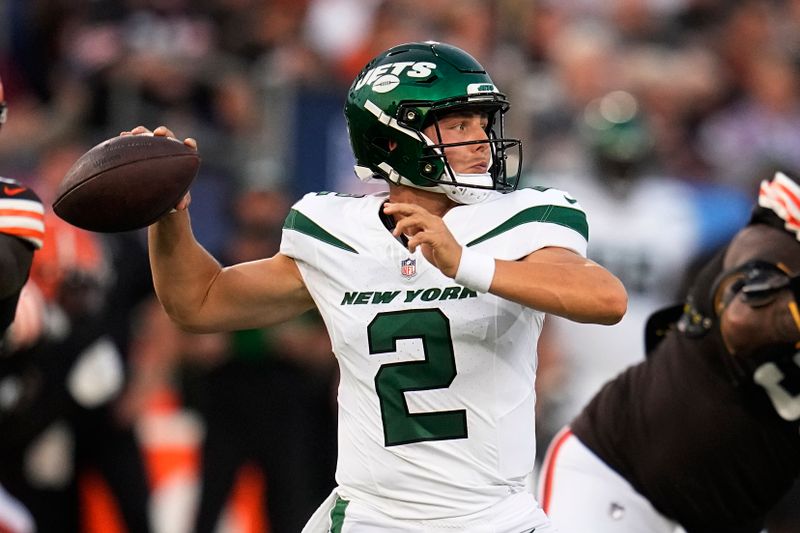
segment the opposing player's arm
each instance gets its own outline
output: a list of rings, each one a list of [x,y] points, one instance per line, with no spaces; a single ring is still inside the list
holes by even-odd
[[[293,259],[280,254],[268,259],[244,263],[224,268],[197,242],[192,233],[188,212],[183,208],[176,213],[168,215],[149,228],[149,252],[155,290],[160,301],[171,318],[184,329],[195,332],[227,331],[269,326],[289,319],[311,309],[314,305]]]
[[[490,288],[491,293],[533,308],[578,322],[608,324],[618,323],[627,309],[627,294],[620,280],[598,264],[568,249],[556,247],[547,247],[536,251],[518,261],[495,260],[496,269]]]

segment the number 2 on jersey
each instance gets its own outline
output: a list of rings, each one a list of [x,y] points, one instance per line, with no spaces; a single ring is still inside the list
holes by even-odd
[[[383,364],[375,376],[376,391],[379,397],[386,447],[423,441],[467,438],[466,410],[462,410],[410,413],[405,396],[406,391],[421,391],[446,388],[450,386],[457,374],[448,318],[439,309],[421,309],[394,312],[378,313],[368,327],[369,350],[372,355],[397,352],[397,340],[410,339],[420,339],[425,359]]]

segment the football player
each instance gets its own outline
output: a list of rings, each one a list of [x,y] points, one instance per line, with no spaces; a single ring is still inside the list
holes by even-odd
[[[44,236],[44,208],[39,198],[31,189],[12,179],[0,177],[0,356],[2,358],[7,330],[14,320],[21,292],[28,279],[33,259],[34,251],[41,248]],[[15,533],[34,531],[33,520],[27,509],[0,486],[0,530]],[[6,121],[7,111],[2,81],[0,78],[0,129]]]
[[[697,276],[685,304],[652,315],[647,327],[648,358],[607,383],[549,447],[540,484],[540,499],[561,533],[672,533],[679,525],[688,532],[757,533],[764,527],[765,515],[792,486],[800,471],[800,286],[800,184],[779,172],[772,180],[762,182],[758,201],[749,223]]]
[[[0,339],[14,319],[15,313],[21,290],[27,281],[35,250],[41,247],[44,235],[44,209],[40,200],[32,190],[12,179],[0,177]],[[0,129],[6,120],[7,110],[2,82],[0,79]]]
[[[625,312],[627,297],[622,284],[606,270],[585,258],[588,230],[585,215],[576,200],[562,190],[515,189],[516,177],[505,170],[512,157],[519,161],[520,141],[504,137],[503,118],[510,105],[475,58],[458,48],[435,42],[402,44],[378,55],[359,73],[348,93],[344,110],[359,179],[387,181],[388,192],[366,195],[309,193],[294,205],[285,221],[280,252],[270,258],[223,268],[192,237],[186,197],[176,210],[149,228],[150,256],[156,291],[168,314],[184,328],[200,332],[269,326],[316,307],[324,318],[340,368],[337,488],[311,518],[304,532],[348,531],[352,533],[426,530],[520,532],[549,530],[548,520],[525,485],[533,466],[536,344],[546,312],[582,322],[617,323]],[[166,127],[158,127],[154,134],[173,136]],[[124,134],[149,134],[143,126]]]

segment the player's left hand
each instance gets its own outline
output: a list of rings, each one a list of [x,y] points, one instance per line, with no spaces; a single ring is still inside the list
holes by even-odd
[[[399,219],[392,233],[397,237],[404,233],[409,239],[408,248],[412,253],[419,247],[427,260],[447,276],[452,278],[456,275],[461,257],[462,248],[447,227],[442,219],[419,206],[407,203],[385,203],[384,212]]]

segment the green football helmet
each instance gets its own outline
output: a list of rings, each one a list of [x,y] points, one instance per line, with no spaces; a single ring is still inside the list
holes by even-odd
[[[473,203],[482,199],[492,190],[510,191],[516,188],[519,171],[508,177],[506,169],[507,151],[516,148],[517,169],[521,168],[521,142],[517,139],[506,139],[503,135],[503,116],[510,107],[505,95],[499,92],[482,66],[471,56],[458,47],[431,41],[396,46],[382,53],[367,64],[350,87],[344,109],[351,145],[356,161],[355,172],[360,179],[367,181],[376,177],[390,182],[443,193],[460,203]],[[437,117],[463,109],[485,112],[488,117],[487,140],[445,144],[436,144],[421,131],[436,121]],[[449,166],[443,148],[476,143],[489,143],[492,159],[487,175],[458,174]]]

